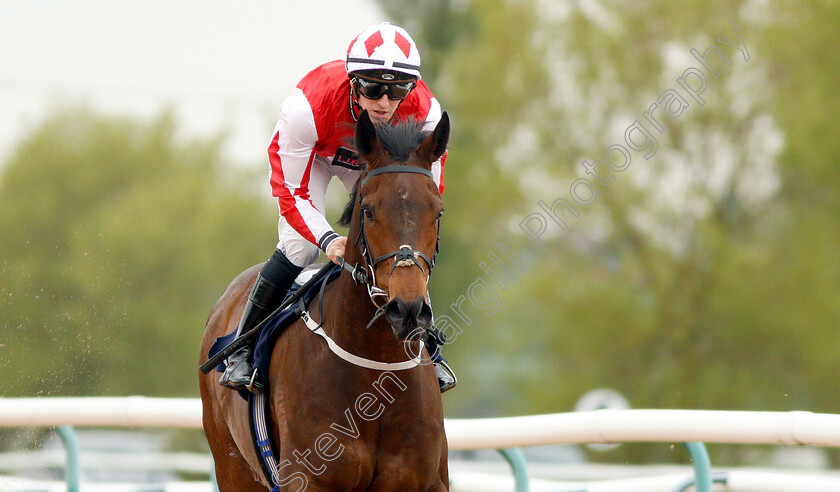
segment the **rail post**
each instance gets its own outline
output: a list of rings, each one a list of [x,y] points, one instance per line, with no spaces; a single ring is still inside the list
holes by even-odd
[[[694,478],[686,483],[676,488],[674,492],[684,492],[689,486],[694,485],[696,492],[712,492],[712,479],[710,459],[705,446],[702,442],[688,442],[683,443],[691,458],[694,469]]]
[[[72,426],[62,425],[55,428],[62,441],[67,457],[67,463],[65,469],[65,477],[68,492],[79,492],[80,484],[80,470],[78,445],[75,437],[75,433]]]
[[[515,492],[529,492],[529,479],[526,462],[524,455],[519,448],[505,448],[498,450],[511,466],[515,484]]]

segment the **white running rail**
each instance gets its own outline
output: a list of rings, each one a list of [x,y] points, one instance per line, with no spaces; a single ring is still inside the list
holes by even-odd
[[[450,449],[493,449],[566,443],[672,442],[687,442],[802,445],[840,447],[840,415],[815,413],[802,411],[781,412],[679,410],[634,410],[602,410],[502,418],[474,419],[446,419],[445,424]],[[60,425],[89,426],[201,428],[201,403],[199,399],[134,397],[78,397],[0,398],[0,427],[56,426]]]

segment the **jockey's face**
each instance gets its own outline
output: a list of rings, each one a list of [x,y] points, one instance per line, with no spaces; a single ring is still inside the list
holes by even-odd
[[[390,100],[387,94],[383,94],[379,99],[370,99],[361,95],[356,91],[358,99],[358,103],[363,110],[367,110],[371,118],[374,123],[384,123],[390,120],[400,104],[401,100]]]

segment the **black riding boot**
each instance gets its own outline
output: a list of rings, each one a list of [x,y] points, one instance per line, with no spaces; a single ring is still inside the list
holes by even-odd
[[[446,360],[442,355],[440,349],[446,342],[445,337],[442,332],[433,325],[427,329],[427,334],[424,343],[434,365],[435,371],[439,384],[441,393],[445,392],[457,385],[457,378]]]
[[[235,339],[261,322],[279,306],[295,279],[302,269],[292,263],[277,249],[258,275],[252,288],[237,329]],[[252,366],[251,356],[254,342],[249,342],[228,357],[226,370],[220,378],[219,383],[223,386],[238,390],[244,388],[251,392],[258,393],[264,389],[258,379]]]

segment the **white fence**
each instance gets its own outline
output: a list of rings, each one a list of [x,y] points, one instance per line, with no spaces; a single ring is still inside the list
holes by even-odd
[[[686,442],[803,445],[840,447],[840,415],[797,411],[792,412],[714,411],[688,410],[605,410],[586,412],[560,413],[518,417],[477,419],[446,419],[445,424],[450,450],[492,449],[565,443],[669,442]],[[0,398],[0,427],[49,426],[66,425],[79,426],[153,427],[201,428],[201,402],[197,399],[150,398],[137,397],[24,398]]]
[[[702,411],[693,410],[598,410],[589,412],[562,413],[506,418],[472,419],[446,419],[445,424],[450,450],[495,449],[568,443],[663,442],[668,443],[691,442],[793,445],[840,447],[840,415],[803,412]],[[0,427],[60,426],[201,428],[201,404],[199,400],[139,397],[120,398],[0,398]],[[729,471],[714,490],[746,492],[796,492],[840,492],[840,479],[835,476],[815,476]],[[688,489],[680,485],[689,474],[583,483],[531,480],[530,490],[559,492],[670,491]],[[452,490],[489,492],[514,489],[512,478],[452,471]],[[66,490],[56,484],[51,490]]]

